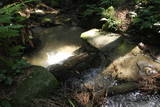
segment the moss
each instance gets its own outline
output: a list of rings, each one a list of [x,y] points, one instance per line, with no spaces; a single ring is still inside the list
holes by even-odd
[[[121,55],[123,55],[129,52],[134,46],[135,45],[133,45],[126,40],[122,40],[122,42],[117,49],[117,52]]]
[[[17,107],[21,107],[23,105],[24,107],[28,107],[31,103],[31,102],[34,98],[43,97],[47,97],[52,90],[57,87],[58,83],[55,77],[49,72],[45,69],[46,68],[35,66],[37,67],[33,67],[30,72],[31,72],[30,75],[28,75],[24,81],[20,84],[16,90],[16,93],[13,98],[14,100],[14,105]]]

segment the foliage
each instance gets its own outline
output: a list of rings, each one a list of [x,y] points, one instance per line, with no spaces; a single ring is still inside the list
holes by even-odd
[[[146,3],[150,0],[134,0],[134,1],[136,4],[141,3]]]
[[[112,6],[116,7],[120,5],[121,3],[125,1],[126,0],[100,0],[100,6],[108,7]]]
[[[82,14],[84,17],[87,16],[94,14],[101,15],[104,10],[105,12],[105,9],[111,6],[114,6],[117,2],[118,4],[117,0],[101,0],[97,3],[89,4],[87,4],[81,7],[85,8],[84,12]]]
[[[72,107],[76,107],[74,103],[73,104],[72,100],[68,99],[68,101],[71,106]]]
[[[154,38],[158,39],[158,36],[155,35],[159,35],[160,31],[160,13],[159,15],[160,10],[159,5],[160,5],[160,1],[158,0],[140,0],[138,1],[139,3],[138,7],[136,11],[137,13],[137,17],[134,18],[133,21],[130,31],[131,29],[132,33],[137,33],[144,39]]]
[[[81,14],[85,17],[95,14],[97,15],[101,15],[101,14],[105,9],[97,6],[97,4],[93,4],[91,5],[86,5],[85,9],[86,7],[87,9]]]
[[[119,19],[118,21],[117,18],[115,16],[115,11],[114,7],[117,7],[120,3],[124,1],[125,0],[100,0],[98,3],[94,4],[86,5],[86,7],[84,8],[86,8],[82,14],[83,17],[87,18],[89,16],[94,16],[92,17],[100,16],[104,19],[105,17],[105,24],[102,25],[102,29],[105,30],[109,30],[116,31],[118,30],[118,26],[120,23]]]
[[[155,5],[156,4],[152,5],[153,4],[149,5],[151,2],[149,2],[143,6],[142,4],[142,7],[139,7],[138,14],[137,18],[136,16],[133,23],[134,24],[138,26],[140,26],[140,30],[150,28],[148,29],[152,29],[155,25],[155,24],[159,22],[160,20],[159,10],[160,10],[157,6],[158,6],[159,3],[160,5],[160,1]],[[155,0],[154,2],[156,3]]]
[[[18,60],[14,59],[12,60],[14,60],[14,64],[12,64],[11,63],[10,68],[6,69],[2,69],[0,73],[0,82],[4,82],[4,84],[9,85],[11,85],[13,81],[13,77],[19,74],[19,73],[23,73],[23,69],[29,66],[29,64],[27,64],[25,60],[21,59],[16,59]]]
[[[8,100],[0,100],[0,107],[12,107],[12,106]]]
[[[103,12],[103,17],[104,17],[106,22],[105,23],[104,25],[103,23],[102,29],[105,30],[117,31],[118,29],[118,25],[122,24],[121,23],[115,16],[115,11],[113,7],[111,6]]]
[[[24,47],[22,45],[20,41],[21,41],[21,35],[20,37],[21,31],[25,26],[23,25],[22,24],[25,19],[25,18],[20,16],[18,13],[18,11],[19,11],[25,7],[25,3],[28,3],[34,0],[26,0],[22,2],[18,2],[11,4],[7,5],[0,9],[0,18],[1,16],[0,23],[0,65],[1,69],[0,74],[0,82],[4,82],[6,84],[11,84],[13,80],[12,79],[14,75],[21,72],[23,67],[27,65],[24,60],[21,59],[22,51]]]

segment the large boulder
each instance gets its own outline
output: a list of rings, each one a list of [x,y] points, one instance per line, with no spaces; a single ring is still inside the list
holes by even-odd
[[[108,75],[110,74],[113,76],[111,77],[117,78],[121,80],[132,81],[139,81],[141,79],[157,74],[160,70],[160,64],[156,62],[149,56],[145,54],[144,56],[143,52],[137,47],[136,47],[133,49],[128,53],[124,56],[120,57],[113,61],[112,62],[103,72],[104,75]]]
[[[120,35],[121,34],[111,33],[105,32],[98,29],[92,29],[88,31],[81,34],[81,38],[85,39],[87,42],[104,53],[108,62],[105,62],[108,64],[104,71],[101,73],[105,76],[106,74],[106,76],[111,74],[112,77],[124,80],[131,81],[137,81],[142,78],[146,76],[150,76],[151,75],[159,72],[160,70],[160,64],[154,61],[151,56],[150,53],[147,53],[147,54],[137,46],[131,42]]]
[[[104,49],[106,45],[107,45],[115,41],[116,39],[117,41],[119,37],[120,39],[120,35],[118,34],[113,33],[103,32],[101,30],[97,29],[92,29],[90,30],[85,32],[81,34],[81,38],[84,39],[85,39],[93,46],[99,49]]]
[[[44,97],[48,96],[51,91],[57,87],[58,83],[55,77],[49,72],[44,68],[42,67],[36,66],[32,66],[34,67],[29,68],[27,73],[28,74],[24,76],[23,79],[21,77],[20,81],[22,82],[20,82],[15,90],[15,94],[13,96],[13,102],[15,107],[31,107],[32,101],[36,98]]]
[[[124,55],[128,52],[132,50],[132,47],[133,49],[135,45],[134,44],[130,42],[119,34],[107,32],[102,31],[98,29],[92,29],[90,30],[85,32],[81,34],[81,38],[84,39],[90,44],[94,47],[98,49],[104,53],[105,55],[110,56],[107,58],[111,58],[109,59],[113,60],[119,57]]]

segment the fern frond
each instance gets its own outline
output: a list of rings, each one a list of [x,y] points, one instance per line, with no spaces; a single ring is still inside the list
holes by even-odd
[[[22,4],[18,4],[15,3],[8,5],[0,9],[0,14],[4,14],[13,15],[14,14],[22,8]]]
[[[11,23],[11,20],[14,18],[9,15],[0,15],[0,23]]]
[[[1,26],[0,29],[0,38],[9,38],[14,37],[19,35],[19,31],[18,30],[10,29],[7,27]]]
[[[0,9],[0,14],[5,14],[12,15],[16,13],[18,11],[23,8],[25,4],[31,2],[36,1],[38,0],[27,0],[20,2],[16,2],[12,4],[10,4]]]

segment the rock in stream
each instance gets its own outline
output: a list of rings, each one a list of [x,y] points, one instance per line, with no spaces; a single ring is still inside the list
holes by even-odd
[[[32,66],[26,70],[26,74],[18,80],[19,84],[18,82],[17,88],[15,88],[14,92],[12,99],[13,97],[13,103],[15,106],[13,107],[32,107],[32,101],[37,98],[43,98],[49,96],[50,93],[58,86],[58,82],[54,76],[44,68],[39,66]]]

